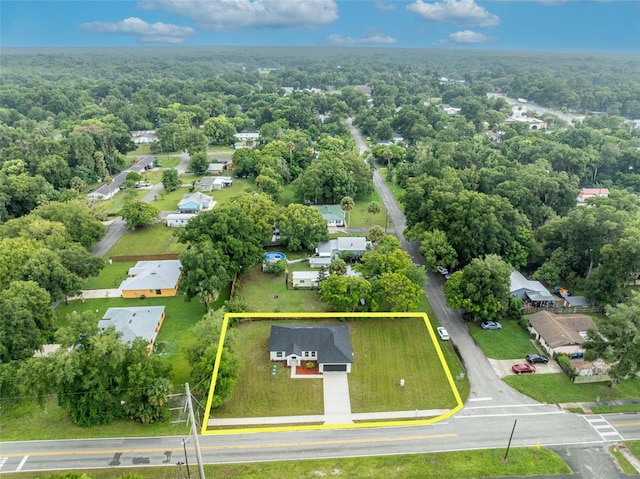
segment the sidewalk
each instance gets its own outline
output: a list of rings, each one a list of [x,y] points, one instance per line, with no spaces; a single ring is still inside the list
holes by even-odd
[[[640,398],[634,398],[632,399],[626,399],[606,401],[590,402],[557,403],[557,406],[561,409],[579,408],[583,410],[585,414],[592,414],[592,408],[595,406],[615,406],[619,405],[640,404]]]
[[[80,296],[70,297],[69,300],[74,300],[79,299],[83,300],[87,299],[106,298],[118,298],[122,297],[122,293],[120,289],[97,289],[93,290],[82,290]]]

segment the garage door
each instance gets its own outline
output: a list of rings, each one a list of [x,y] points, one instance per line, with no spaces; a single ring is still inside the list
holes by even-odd
[[[325,372],[346,372],[347,370],[347,365],[343,364],[341,365],[335,364],[337,365],[324,365],[323,370]]]

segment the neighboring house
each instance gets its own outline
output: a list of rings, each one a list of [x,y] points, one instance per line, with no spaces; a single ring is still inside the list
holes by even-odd
[[[551,355],[562,353],[569,354],[583,351],[581,346],[585,342],[587,330],[597,328],[591,317],[580,314],[570,314],[560,315],[545,311],[539,311],[539,312],[529,315],[530,331],[540,343],[547,353]]]
[[[211,209],[215,206],[216,203],[213,198],[200,192],[194,192],[196,193],[185,194],[182,199],[178,204],[178,211],[181,213],[197,213]]]
[[[291,282],[293,289],[315,289],[318,287],[319,277],[319,272],[313,271],[293,271],[291,274]]]
[[[157,336],[165,318],[165,306],[150,306],[148,307],[121,307],[109,308],[98,323],[98,328],[105,329],[110,326],[114,326],[116,330],[122,334],[121,338],[123,342],[128,343],[132,342],[138,337],[142,338],[148,342],[147,353],[151,353]]]
[[[392,136],[392,142],[395,144],[397,144],[405,141],[403,137],[399,134],[397,133],[393,133]]]
[[[138,261],[135,266],[129,269],[128,274],[128,278],[122,282],[119,288],[122,292],[122,298],[166,297],[176,296],[179,282],[181,275],[181,264],[179,260],[163,260],[159,261]]]
[[[359,91],[363,93],[368,96],[370,96],[372,93],[372,87],[365,85],[356,85],[354,88]]]
[[[274,325],[271,329],[269,348],[270,357],[271,361],[286,361],[286,365],[292,367],[298,367],[309,361],[317,361],[320,373],[333,372],[343,372],[350,373],[354,356],[352,351],[348,325],[296,326],[280,326]]]
[[[339,205],[311,205],[320,212],[329,227],[338,227],[345,226],[345,213]]]
[[[578,203],[584,203],[588,198],[601,197],[608,197],[610,192],[608,188],[582,188],[579,193],[577,199]]]
[[[152,143],[158,140],[155,130],[147,130],[145,131],[129,131],[132,136],[132,141],[136,144],[147,144]]]
[[[173,213],[166,216],[166,225],[169,227],[185,227],[192,218],[197,216],[197,214],[191,213]]]
[[[505,121],[506,124],[509,124],[517,122],[521,122],[529,124],[529,129],[534,130],[541,130],[547,128],[547,122],[534,117],[529,117],[522,115],[513,115],[515,116],[508,117]]]
[[[206,173],[210,175],[219,175],[223,173],[225,169],[225,164],[223,163],[210,163],[207,168]]]
[[[241,133],[236,133],[234,136],[237,140],[246,142],[247,141],[251,141],[256,142],[258,141],[260,136],[259,132],[239,132]]]
[[[348,252],[352,255],[357,258],[361,257],[367,249],[367,241],[365,237],[338,237],[319,244],[315,251],[317,256],[309,258],[310,267],[317,268],[329,265],[332,259],[339,257],[341,252]]]
[[[233,182],[231,177],[223,176],[217,177],[205,177],[200,180],[193,185],[205,191],[221,190],[221,189],[232,186]]]
[[[553,307],[558,298],[550,293],[539,281],[529,280],[524,277],[519,271],[513,270],[510,276],[510,292],[511,296],[516,296],[523,300],[526,305],[534,307]]]

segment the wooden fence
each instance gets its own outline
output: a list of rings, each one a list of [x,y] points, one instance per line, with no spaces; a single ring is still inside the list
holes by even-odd
[[[111,256],[110,260],[114,262],[142,261],[149,261],[170,260],[174,260],[179,258],[179,253],[164,253],[162,254],[136,255]]]

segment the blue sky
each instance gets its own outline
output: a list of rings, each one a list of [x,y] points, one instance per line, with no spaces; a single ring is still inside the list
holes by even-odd
[[[416,0],[404,1],[382,0],[116,0],[107,1],[93,0],[60,1],[56,0],[2,0],[0,7],[0,46],[9,47],[180,45],[371,46],[382,47],[570,51],[619,52],[640,52],[640,0],[492,0]]]

